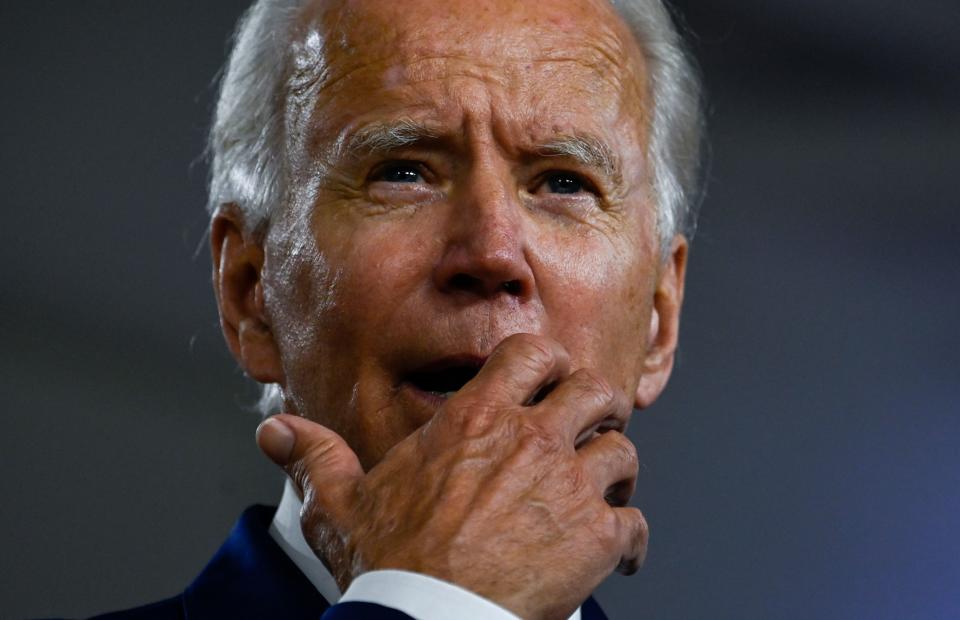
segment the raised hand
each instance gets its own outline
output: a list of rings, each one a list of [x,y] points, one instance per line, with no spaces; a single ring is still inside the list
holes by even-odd
[[[431,421],[397,445],[366,474],[350,447],[336,433],[303,418],[281,414],[264,422],[258,430],[258,442],[265,453],[286,469],[304,495],[302,525],[307,542],[327,563],[342,588],[363,571],[392,568],[427,574],[465,587],[528,619],[566,618],[614,568],[632,573],[643,560],[647,543],[647,525],[640,511],[625,505],[633,491],[638,467],[635,447],[622,433],[632,408],[629,399],[587,368],[570,373],[568,353],[556,342],[544,337],[518,333],[500,343],[476,377],[445,402]]]

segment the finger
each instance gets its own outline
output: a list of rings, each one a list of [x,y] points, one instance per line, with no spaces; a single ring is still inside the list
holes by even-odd
[[[638,473],[639,463],[636,449],[632,441],[620,432],[610,431],[598,436],[580,449],[577,454],[583,461],[587,472],[591,475],[597,489],[603,493],[606,500],[611,506],[625,506],[634,492]]]
[[[285,469],[303,498],[307,510],[318,513],[338,527],[347,526],[357,484],[364,474],[357,456],[342,438],[334,432],[316,423],[298,416],[279,414],[264,421],[257,429],[257,442],[263,452],[276,463]]]
[[[646,556],[649,539],[649,530],[648,525],[641,511],[633,507],[624,507],[622,508],[612,508],[617,518],[620,539],[621,557],[616,570],[626,575],[635,573],[642,565]]]
[[[598,373],[590,369],[580,369],[556,385],[552,392],[537,406],[537,414],[547,426],[558,429],[564,436],[568,442],[579,447],[596,432],[601,432],[612,429],[624,431],[632,411],[632,403],[623,392],[614,388]]]
[[[498,344],[478,374],[459,391],[462,396],[482,395],[486,401],[492,399],[518,405],[529,405],[541,390],[569,374],[569,355],[559,343],[547,337],[530,334],[513,334]]]

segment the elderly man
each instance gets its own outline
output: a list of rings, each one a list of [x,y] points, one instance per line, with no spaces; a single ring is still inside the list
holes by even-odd
[[[280,508],[248,510],[219,554],[183,595],[118,617],[603,618],[589,593],[614,570],[633,572],[646,554],[647,528],[641,512],[627,505],[637,474],[637,455],[623,432],[632,409],[649,407],[667,384],[677,343],[700,132],[697,82],[660,0],[468,0],[260,0],[243,19],[225,76],[211,137],[212,169],[210,197],[214,286],[227,345],[248,375],[265,386],[264,411],[273,414],[257,429],[259,447],[291,475]]]

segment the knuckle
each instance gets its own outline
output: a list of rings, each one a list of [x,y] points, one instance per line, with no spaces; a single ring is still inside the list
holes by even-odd
[[[534,371],[540,371],[551,368],[555,360],[554,349],[545,338],[536,335],[523,333],[514,335],[509,338],[511,348],[515,348],[514,354],[529,368]]]
[[[610,439],[613,448],[617,453],[617,458],[628,465],[635,470],[639,469],[639,458],[636,446],[626,435],[616,431],[609,431]]]
[[[632,539],[636,542],[646,545],[649,538],[649,526],[643,514],[640,509],[633,507],[627,507],[622,509],[628,514],[633,525]]]
[[[548,351],[550,348],[545,337],[530,333],[521,332],[515,333],[509,336],[504,340],[504,344],[509,347],[516,347],[520,348],[529,347],[538,347]]]
[[[630,574],[636,572],[645,561],[649,540],[649,527],[645,518],[640,510],[634,508],[636,525],[634,531],[632,552],[625,559],[623,573]]]
[[[468,438],[478,437],[487,434],[494,425],[496,417],[496,412],[488,407],[482,407],[478,406],[469,408],[461,412],[461,428],[464,436]]]
[[[481,436],[489,432],[496,420],[498,411],[484,403],[468,402],[452,408],[446,415],[458,429],[460,436],[467,438],[473,438]]]
[[[541,455],[559,453],[563,447],[563,443],[560,437],[550,432],[533,420],[523,415],[513,432],[519,452],[535,457]]]
[[[605,406],[618,401],[618,394],[608,380],[596,370],[588,368],[584,368],[577,371],[579,381],[583,390],[591,395],[598,405]]]
[[[643,559],[649,538],[649,529],[646,521],[641,511],[635,507],[611,508],[605,506],[603,510],[596,520],[594,528],[594,534],[603,551],[612,556],[616,556],[626,563],[621,565],[621,571],[628,566],[636,567]]]
[[[620,522],[615,512],[608,507],[604,506],[599,516],[598,515],[594,530],[600,548],[608,555],[617,554],[620,552],[621,541]]]

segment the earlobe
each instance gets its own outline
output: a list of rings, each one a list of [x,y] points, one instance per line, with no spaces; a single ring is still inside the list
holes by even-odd
[[[262,245],[244,230],[242,212],[234,205],[223,205],[214,216],[211,225],[210,237],[213,265],[213,282],[223,333],[231,353],[251,378],[264,383],[283,383],[282,365],[264,305],[261,277],[264,260]]]
[[[678,340],[680,314],[683,298],[688,247],[688,242],[684,236],[678,234],[673,241],[670,255],[662,265],[652,304],[647,345],[644,359],[643,370],[635,395],[635,407],[642,409],[649,407],[663,391],[672,371]]]

